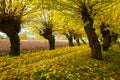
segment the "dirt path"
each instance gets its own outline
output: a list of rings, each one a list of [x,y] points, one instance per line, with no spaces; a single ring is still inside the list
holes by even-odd
[[[22,40],[20,43],[20,51],[23,52],[28,51],[39,50],[43,50],[48,49],[49,46],[47,41],[33,40]],[[8,53],[10,50],[10,44],[9,40],[0,40],[0,55],[6,53]],[[55,45],[57,49],[57,47],[59,47],[68,46],[68,45],[67,41],[56,41]]]

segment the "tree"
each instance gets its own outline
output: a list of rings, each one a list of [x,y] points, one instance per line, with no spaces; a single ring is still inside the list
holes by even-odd
[[[85,24],[86,22],[86,25],[84,25],[84,28],[88,38],[90,47],[91,47],[92,55],[93,58],[96,59],[102,59],[101,51],[101,47],[98,40],[97,39],[97,34],[96,36],[95,31],[93,27],[93,19],[91,15],[92,9],[91,11],[92,5],[89,3],[92,1],[80,0],[72,0],[68,1],[69,0],[61,2],[59,3],[62,4],[63,4],[64,8],[66,8],[67,9],[69,13],[76,12],[78,13],[79,11],[79,15],[82,16],[82,19]],[[97,48],[99,49],[94,49]]]
[[[102,43],[103,49],[104,51],[108,50],[109,46],[110,48],[111,39],[110,30],[104,30],[108,27],[110,26],[108,25],[106,25],[103,21],[100,26],[100,30],[103,38],[103,45]]]
[[[31,5],[30,7],[29,2],[30,4],[29,0],[0,0],[0,31],[6,33],[10,40],[11,45],[10,49],[11,47],[11,50],[9,54],[9,55],[13,56],[17,56],[20,55],[20,42],[18,34],[19,33],[21,28],[21,24],[23,20],[23,16],[27,15],[28,13],[29,15],[29,11],[31,12],[32,10],[30,9],[34,6]]]
[[[90,49],[91,47],[92,58],[99,60],[103,59],[102,58],[102,55],[101,46],[100,42],[99,42],[97,34],[95,32],[95,28],[93,27],[94,21],[94,19],[96,15],[97,14],[105,10],[110,8],[112,6],[119,2],[120,1],[116,1],[112,0],[111,1],[107,0],[59,0],[61,1],[56,0],[53,2],[55,3],[55,1],[56,1],[57,4],[58,2],[57,6],[59,3],[60,7],[59,5],[58,8],[61,12],[67,12],[67,13],[72,15],[73,14],[74,16],[74,13],[76,17],[80,17],[78,18],[83,21],[84,25],[84,29],[87,35],[89,43]],[[112,4],[110,3],[113,2]]]
[[[42,36],[49,41],[49,49],[51,50],[55,49],[55,38],[53,34],[53,30],[52,30],[54,25],[53,24],[52,22],[48,21],[49,22],[44,21],[43,24],[43,25],[45,28],[44,27],[42,31],[40,29],[40,35]],[[43,31],[43,33],[41,32]]]
[[[55,30],[53,29],[55,29],[55,25],[53,24],[55,24],[55,20],[53,19],[54,15],[54,11],[50,10],[49,11],[46,7],[46,10],[44,7],[40,10],[42,11],[38,11],[40,12],[33,16],[35,17],[27,24],[31,26],[31,32],[34,28],[34,32],[35,34],[39,34],[39,35],[44,37],[44,38],[48,40],[49,44],[49,49],[51,50],[55,49],[55,38],[54,34]],[[43,7],[43,4],[42,5]]]
[[[52,4],[52,1],[48,1],[47,3],[47,1],[43,1],[43,7],[42,5],[43,9],[46,9],[52,12],[55,12],[54,18],[54,22],[56,22],[55,26],[57,23],[57,27],[56,25],[55,29],[52,30],[59,32],[57,33],[61,33],[65,35],[68,40],[69,44],[69,46],[74,46],[73,40],[74,38],[74,33],[75,27],[73,27],[78,25],[74,25],[78,22],[75,22],[75,19],[74,22],[72,20],[71,22],[72,16],[66,16],[68,17],[64,16],[69,14],[59,13],[62,11],[54,11],[57,10],[53,8],[56,8],[58,5],[57,6]],[[79,41],[77,37],[76,39],[79,46]],[[47,4],[48,3],[50,4]]]
[[[78,46],[80,46],[81,45],[80,40],[81,39],[82,40],[83,35],[82,30],[79,29],[81,28],[76,28],[74,32],[74,39],[75,39]],[[84,44],[84,39],[83,42]]]
[[[64,15],[64,21],[62,22],[63,26],[62,24],[63,28],[63,31],[62,29],[63,33],[66,33],[70,35],[67,37],[71,36],[71,39],[77,40],[76,41],[78,46],[79,44],[80,46],[80,39],[84,44],[85,42],[83,39],[83,37],[87,37],[86,36],[84,29],[83,24],[81,24],[81,20],[80,19],[75,17],[76,16],[70,15],[67,13],[63,13]],[[72,43],[73,45],[73,40],[71,40],[71,45]],[[69,44],[70,42],[68,38]],[[68,14],[68,15],[67,16],[67,14]]]
[[[65,35],[68,40],[69,44],[70,47],[74,46],[74,40],[76,40],[78,46],[79,44],[80,46],[80,40],[79,42],[80,37],[85,33],[82,31],[82,27],[79,27],[82,25],[78,25],[79,23],[79,21],[75,20],[70,16],[65,16],[64,14],[64,19],[62,20],[64,21],[60,20],[62,23],[61,27],[62,25],[62,28],[61,32]],[[63,17],[63,16],[62,15],[62,17]]]
[[[68,40],[69,44],[70,47],[74,46],[73,40],[74,34],[74,30],[68,30],[68,32],[64,32],[63,34],[65,35]]]
[[[118,4],[114,6],[107,10],[108,11],[103,11],[100,15],[96,16],[98,20],[97,19],[98,23],[97,24],[99,25],[101,34],[102,34],[102,38],[103,38],[102,42],[103,50],[106,51],[110,48],[109,47],[115,43],[116,43],[118,37],[119,31],[120,30],[118,26],[119,26],[119,20],[120,18],[118,16],[120,15],[118,7],[120,5]]]

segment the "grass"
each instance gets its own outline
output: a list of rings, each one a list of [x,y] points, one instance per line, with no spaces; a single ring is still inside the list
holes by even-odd
[[[116,45],[110,48],[110,50],[106,52],[103,52],[104,59],[101,61],[95,60],[91,58],[90,50],[87,44],[82,46],[73,47],[57,48],[59,49],[48,51],[50,50],[34,52],[30,52],[26,54],[22,54],[21,56],[16,57],[12,57],[6,56],[0,57],[0,80],[2,79],[7,80],[47,80],[120,80],[120,76],[119,78],[120,72],[120,50],[118,45]]]

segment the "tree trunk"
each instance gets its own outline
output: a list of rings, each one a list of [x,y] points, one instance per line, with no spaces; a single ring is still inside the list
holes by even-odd
[[[101,33],[103,38],[103,42],[102,46],[104,51],[107,51],[109,49],[111,41],[111,37],[110,32],[109,30],[104,30],[108,27],[110,27],[104,23],[103,22],[100,26]]]
[[[69,45],[70,47],[74,46],[73,40],[72,36],[69,36],[68,41],[69,41]]]
[[[80,46],[80,40],[79,42],[80,35],[76,34],[74,34],[74,39],[75,39],[78,46]]]
[[[7,15],[6,17],[6,13],[5,15],[2,16],[4,17],[2,17],[0,22],[0,26],[3,32],[6,33],[6,34],[9,38],[11,46],[10,49],[11,47],[11,49],[9,53],[10,56],[19,56],[20,54],[20,42],[18,34],[20,32],[21,26],[20,25],[21,21],[21,17],[20,17],[17,19],[13,18],[16,16]]]
[[[72,47],[74,46],[73,39],[73,35],[71,31],[67,32],[69,33],[63,33],[66,37],[68,40],[69,46]]]
[[[113,45],[117,42],[118,36],[118,34],[113,32],[111,35],[111,44],[109,45]]]
[[[66,37],[68,38],[69,46],[72,47],[74,46],[73,39],[74,35],[73,37],[74,31],[73,30],[69,30],[67,34],[66,32]]]
[[[9,54],[11,56],[19,56],[20,54],[20,42],[18,34],[19,30],[18,33],[15,29],[16,26],[13,26],[14,22],[12,23],[8,23],[10,22],[6,23],[3,23],[4,27],[3,28],[3,32],[6,33],[6,34],[9,38],[11,46],[9,47],[11,48]],[[19,25],[19,27],[20,27],[20,26]]]
[[[76,40],[78,46],[80,46],[80,42],[78,37]]]
[[[106,37],[103,37],[103,42],[102,47],[103,45],[103,50],[106,51],[109,49],[111,41],[111,38],[110,33],[108,33],[104,36]]]
[[[97,38],[97,36],[95,32],[94,28],[90,27],[91,26],[87,26],[83,28],[85,28],[85,31],[87,35],[89,43],[89,45],[91,49],[92,54],[92,58],[99,60],[102,60],[102,55],[101,46]]]
[[[106,30],[107,27],[108,29],[109,25],[103,22],[102,22],[100,26],[101,33],[103,38],[103,44],[102,44],[104,52],[105,51],[107,51],[111,45],[115,44],[117,40],[118,36],[118,34],[117,34],[113,32],[112,31],[112,35],[109,29]]]
[[[98,38],[95,32],[95,29],[93,27],[93,23],[94,23],[92,18],[91,17],[89,12],[87,11],[89,11],[87,7],[85,6],[84,5],[83,10],[81,14],[82,14],[82,19],[85,24],[84,29],[87,35],[89,43],[89,45],[91,49],[92,54],[92,58],[99,60],[102,60],[102,54],[100,42],[99,43]]]
[[[53,33],[51,25],[45,22],[46,29],[45,27],[44,31],[43,29],[44,33],[40,33],[40,35],[41,35],[46,39],[48,40],[49,44],[49,50],[54,50],[55,48],[55,38],[53,34],[51,33]]]
[[[49,50],[54,50],[55,48],[55,39],[53,35],[49,35],[48,42],[49,40]]]
[[[11,56],[19,56],[20,54],[20,42],[19,37],[17,33],[10,33],[12,34],[7,34],[10,40],[11,45],[10,49],[11,47],[11,50],[9,54]]]

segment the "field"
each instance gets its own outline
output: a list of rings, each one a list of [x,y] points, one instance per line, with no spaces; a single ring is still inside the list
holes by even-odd
[[[41,40],[23,40],[20,42],[20,46],[21,52],[31,51],[42,50],[48,49],[49,46],[47,41],[43,40],[45,41]],[[0,56],[5,54],[9,52],[10,50],[10,44],[9,40],[0,40]],[[66,41],[64,41],[60,40],[62,41],[58,40],[60,41],[56,41],[55,45],[58,49],[58,47],[68,46],[68,42]]]
[[[100,61],[99,60],[95,60],[91,58],[91,54],[88,45],[80,45],[82,46],[70,47],[58,48],[55,50],[48,51],[50,50],[31,52],[27,52],[27,54],[21,54],[20,56],[14,57],[4,56],[0,57],[0,80],[40,80],[120,80],[120,50],[118,45],[112,46],[109,51],[105,52],[103,52],[103,55],[104,59]]]

